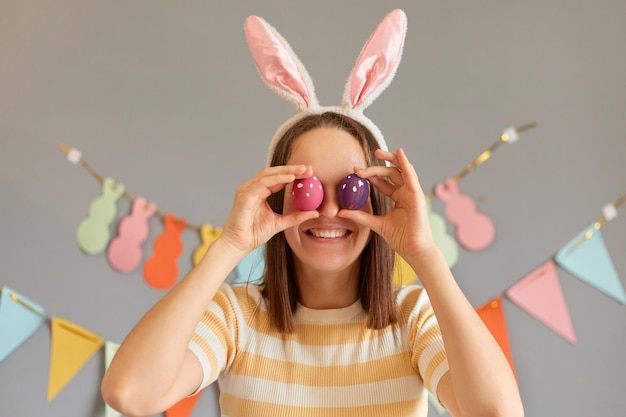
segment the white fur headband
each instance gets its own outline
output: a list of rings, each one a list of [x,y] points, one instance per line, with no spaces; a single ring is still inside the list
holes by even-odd
[[[277,142],[287,129],[306,116],[330,111],[345,115],[361,123],[374,135],[381,149],[388,149],[381,131],[363,112],[382,92],[392,81],[400,61],[406,33],[407,21],[405,13],[401,10],[397,9],[389,13],[378,26],[364,46],[347,81],[340,106],[321,106],[316,97],[312,80],[304,66],[283,37],[261,17],[250,16],[246,19],[244,27],[247,41],[258,70],[266,84],[279,95],[296,107],[298,113],[281,125],[270,143],[267,158],[268,167]]]

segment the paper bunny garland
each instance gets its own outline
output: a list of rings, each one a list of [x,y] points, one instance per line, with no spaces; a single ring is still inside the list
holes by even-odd
[[[271,89],[296,107],[298,113],[283,124],[275,134],[268,149],[267,163],[269,167],[275,146],[286,130],[299,120],[311,114],[320,114],[330,111],[350,117],[365,126],[376,138],[381,149],[388,149],[381,131],[363,112],[382,92],[391,82],[397,70],[401,57],[406,33],[407,21],[406,15],[402,10],[396,9],[389,13],[378,26],[363,47],[345,86],[341,106],[321,106],[316,96],[312,80],[304,66],[283,37],[263,19],[257,16],[250,16],[246,19],[244,27],[247,41],[258,70],[262,78]]]

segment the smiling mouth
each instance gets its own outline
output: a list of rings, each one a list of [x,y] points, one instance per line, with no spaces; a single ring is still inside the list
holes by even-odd
[[[331,229],[333,230],[325,229],[317,229],[313,228],[307,230],[306,233],[312,236],[317,238],[328,239],[332,239],[341,238],[353,232],[346,229]]]

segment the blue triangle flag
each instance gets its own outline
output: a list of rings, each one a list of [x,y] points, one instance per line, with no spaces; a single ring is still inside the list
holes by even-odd
[[[3,286],[0,290],[0,333],[2,336],[0,339],[0,363],[14,351],[14,350],[32,336],[43,323],[47,319],[43,308],[28,299],[10,288]]]
[[[245,257],[235,268],[236,276],[230,283],[233,285],[240,285],[259,280],[263,275],[265,269],[264,244],[254,250]]]
[[[574,238],[555,255],[555,260],[558,265],[573,275],[623,304],[626,304],[626,295],[606,247],[600,230],[591,225]]]

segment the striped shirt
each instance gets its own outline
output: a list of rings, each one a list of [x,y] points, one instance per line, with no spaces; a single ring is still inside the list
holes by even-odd
[[[333,416],[341,417],[396,416],[426,417],[428,399],[427,390],[436,393],[437,385],[448,368],[442,337],[427,294],[421,287],[413,285],[399,288],[396,294],[399,317],[398,324],[377,330],[367,328],[367,316],[359,301],[345,308],[328,310],[315,310],[299,305],[295,313],[295,331],[291,334],[281,334],[271,324],[266,305],[257,285],[234,287],[224,284],[204,313],[189,344],[189,349],[199,358],[204,374],[200,390],[218,379],[222,416],[234,417]]]

